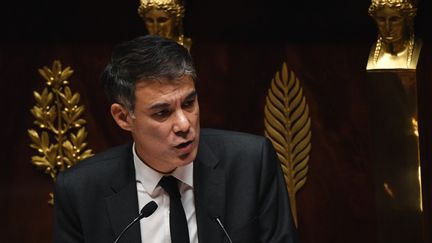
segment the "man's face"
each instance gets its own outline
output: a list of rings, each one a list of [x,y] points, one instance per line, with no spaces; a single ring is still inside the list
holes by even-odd
[[[406,19],[401,13],[398,9],[386,6],[380,9],[375,13],[374,18],[377,24],[380,34],[383,39],[384,43],[391,44],[396,43],[404,39],[406,34]]]
[[[173,32],[174,22],[173,18],[169,15],[165,11],[157,9],[152,9],[146,13],[145,16],[144,21],[149,34],[161,36],[167,38],[173,38]]]
[[[136,151],[138,155],[144,162],[157,171],[167,173],[172,171],[176,168],[190,163],[195,159],[198,148],[200,126],[199,125],[199,107],[194,82],[189,75],[185,75],[173,82],[169,82],[165,80],[160,81],[142,82],[137,82],[135,94],[136,98],[134,113],[127,116],[127,127],[121,127],[131,132],[136,146]]]

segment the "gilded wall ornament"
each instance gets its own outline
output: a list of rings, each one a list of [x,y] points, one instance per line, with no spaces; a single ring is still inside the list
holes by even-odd
[[[367,67],[368,70],[375,69],[415,69],[420,51],[422,42],[415,38],[414,27],[414,17],[416,16],[417,8],[416,2],[412,0],[372,0],[368,11],[370,16],[375,20],[378,31],[378,37],[376,42],[371,49]]]
[[[38,70],[40,74],[46,81],[46,86],[41,93],[34,91],[33,93],[36,103],[31,110],[35,119],[34,124],[38,129],[29,129],[28,132],[32,142],[29,147],[36,149],[38,155],[32,156],[31,161],[38,169],[42,169],[45,173],[50,175],[51,179],[55,181],[57,174],[61,171],[74,165],[79,161],[93,155],[91,149],[86,149],[87,145],[86,141],[87,133],[83,125],[87,122],[80,117],[84,111],[84,106],[79,105],[80,93],[73,93],[69,87],[69,77],[73,74],[73,70],[68,67],[62,70],[60,61],[54,61],[51,70],[46,66]],[[50,193],[49,203],[53,205],[53,194]]]
[[[190,38],[185,37],[183,33],[183,20],[185,9],[182,3],[178,0],[140,0],[141,3],[138,9],[138,14],[143,20],[148,31],[150,35],[156,35],[164,37],[170,39],[174,40],[185,47],[189,50],[191,46],[192,42]]]
[[[309,109],[299,81],[292,71],[288,72],[287,66],[284,62],[281,72],[277,72],[271,82],[271,86],[268,91],[264,110],[265,116],[264,122],[265,128],[265,134],[271,141],[281,162],[282,168],[290,199],[292,213],[296,226],[298,225],[297,214],[296,193],[303,187],[307,180],[308,166],[311,148],[311,121],[309,113]]]

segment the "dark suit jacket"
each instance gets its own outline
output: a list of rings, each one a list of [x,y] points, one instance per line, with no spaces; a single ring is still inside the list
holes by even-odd
[[[194,163],[194,183],[195,203],[199,242],[205,243],[215,243],[228,242],[220,227],[214,219],[219,216],[234,243],[273,242],[295,242],[296,237],[292,221],[287,193],[279,162],[270,142],[262,137],[234,132],[202,129],[197,157]],[[89,242],[94,243],[99,242],[112,243],[121,230],[136,217],[139,211],[138,206],[136,185],[131,144],[114,148],[83,161],[58,175],[55,190],[55,210],[54,243]],[[137,223],[124,236],[120,242],[140,243],[140,230]]]

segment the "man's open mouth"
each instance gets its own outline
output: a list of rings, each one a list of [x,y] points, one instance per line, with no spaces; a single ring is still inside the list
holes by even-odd
[[[187,147],[190,143],[191,145],[192,141],[187,141],[189,142],[182,143],[174,147],[178,148],[176,149],[181,149]]]

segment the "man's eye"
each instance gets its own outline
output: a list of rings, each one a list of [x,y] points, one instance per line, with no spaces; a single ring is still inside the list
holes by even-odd
[[[193,106],[195,101],[195,99],[190,100],[186,101],[183,103],[183,108],[189,108]]]
[[[159,111],[153,114],[154,117],[161,118],[169,116],[170,113],[169,110],[163,110]]]

